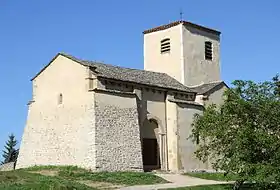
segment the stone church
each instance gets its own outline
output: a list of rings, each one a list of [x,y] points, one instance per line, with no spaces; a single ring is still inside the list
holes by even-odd
[[[211,169],[209,162],[203,163],[196,159],[193,153],[198,143],[188,139],[191,132],[193,117],[195,113],[202,113],[205,106],[212,103],[219,104],[223,102],[223,93],[227,86],[220,78],[220,32],[209,28],[185,21],[178,21],[150,29],[144,31],[144,70],[126,68],[82,59],[63,53],[59,53],[37,74],[32,78],[33,92],[32,100],[28,104],[28,116],[22,139],[16,168],[22,168],[37,165],[73,165],[97,171],[141,171],[160,170],[176,172],[204,169]]]

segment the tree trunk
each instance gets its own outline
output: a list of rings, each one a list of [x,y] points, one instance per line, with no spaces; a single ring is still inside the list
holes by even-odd
[[[234,183],[233,190],[239,190],[241,186],[244,182],[243,180],[241,181],[242,180],[238,180]]]

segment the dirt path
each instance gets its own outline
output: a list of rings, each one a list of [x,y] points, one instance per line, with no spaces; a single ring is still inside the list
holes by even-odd
[[[115,185],[110,183],[102,182],[98,182],[87,180],[82,180],[80,181],[76,181],[87,186],[100,189],[104,189],[108,190],[119,189],[124,186],[120,185]]]
[[[208,180],[202,179],[188,176],[177,174],[155,174],[158,176],[172,183],[162,184],[146,185],[132,186],[120,188],[120,190],[153,190],[169,188],[173,188],[184,187],[201,185],[224,184],[231,183],[229,182],[220,181]]]
[[[58,175],[58,171],[56,170],[42,170],[38,171],[28,171],[28,173],[32,173],[39,174],[47,176],[57,176]]]

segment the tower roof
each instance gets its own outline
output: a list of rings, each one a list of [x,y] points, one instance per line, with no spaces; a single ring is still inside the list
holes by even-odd
[[[186,21],[185,21],[179,20],[181,21],[177,21],[167,24],[163,25],[153,28],[149,29],[144,31],[143,34],[146,34],[159,31],[167,29],[178,25],[181,24],[202,30],[204,30],[204,31],[218,35],[222,34],[221,33],[221,32],[210,28],[199,25]]]

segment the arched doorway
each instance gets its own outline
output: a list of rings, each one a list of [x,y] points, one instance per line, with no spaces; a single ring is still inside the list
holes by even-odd
[[[146,119],[142,127],[142,151],[144,170],[147,171],[161,169],[161,165],[160,160],[161,160],[160,155],[160,138],[159,134],[160,134],[158,123],[155,119]]]

